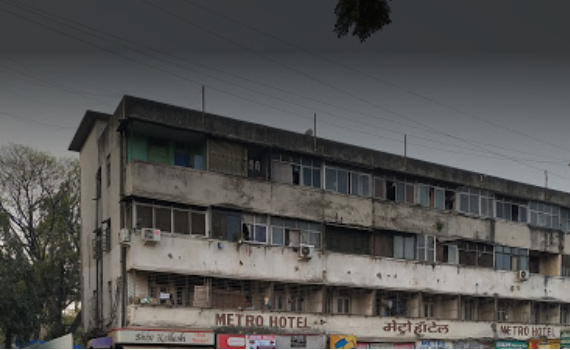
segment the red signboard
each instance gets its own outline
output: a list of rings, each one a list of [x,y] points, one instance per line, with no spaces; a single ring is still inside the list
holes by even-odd
[[[218,349],[246,349],[246,335],[238,335],[218,334],[217,339]]]

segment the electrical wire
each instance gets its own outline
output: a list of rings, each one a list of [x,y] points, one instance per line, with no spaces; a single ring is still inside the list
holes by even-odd
[[[198,8],[246,28],[257,33],[297,49],[318,58],[348,70],[376,81],[424,100],[435,104],[469,117],[476,119],[526,138],[560,149],[570,152],[570,149],[533,136],[510,128],[495,122],[486,119],[471,113],[467,112],[406,88],[379,78],[338,61],[334,60],[310,50],[273,35],[249,25],[236,20],[228,16],[222,14],[190,0],[180,0]]]
[[[395,121],[360,112],[320,100],[314,99],[266,84],[257,82],[251,79],[246,78],[201,64],[176,56],[164,52],[119,36],[83,25],[75,21],[69,20],[64,18],[36,8],[32,7],[37,12],[47,13],[51,16],[59,18],[67,22],[70,22],[93,31],[102,33],[113,37],[161,54],[192,63],[192,64],[197,65],[245,80],[257,84],[306,99],[325,104],[359,114],[366,115],[371,117],[385,120],[393,123]],[[173,62],[165,60],[159,57],[149,55],[150,57],[156,58],[180,68],[194,72],[223,82],[229,84],[291,104],[297,105],[312,111],[316,111],[342,119],[348,120],[369,127],[373,127],[382,130],[401,134],[405,136],[405,133],[366,123],[359,120],[317,109],[288,100],[281,98],[227,81],[216,77],[192,70]],[[503,147],[496,145],[482,143],[483,145],[506,149],[513,152],[524,154],[534,155],[546,158],[554,159],[566,162],[566,159],[543,155],[535,154],[514,149]],[[469,150],[479,151],[470,147],[466,147],[435,140],[411,134],[406,134],[427,141]],[[101,38],[101,36],[92,34],[70,25],[64,24],[65,25],[81,31],[87,34]],[[432,131],[396,122],[394,123],[430,132]],[[550,163],[546,161],[538,161],[530,159],[525,160],[542,163]],[[139,50],[132,49],[143,55],[148,55],[148,54]],[[115,40],[111,42],[117,44]],[[105,38],[102,39],[109,41]],[[118,44],[124,47],[122,44]]]
[[[85,43],[91,46],[94,46],[103,50],[143,65],[183,79],[192,82],[197,83],[193,80],[171,72],[148,64],[139,60],[137,60],[92,43],[86,41],[53,28],[10,11],[6,11],[25,20],[47,28],[66,36],[67,36]],[[301,115],[294,113],[269,105],[260,102],[245,98],[236,94],[230,93],[214,87],[209,87],[217,91],[242,99],[274,109],[290,114]],[[517,159],[512,157],[503,155],[493,151],[484,148],[475,144],[471,143],[484,151],[489,152],[503,158],[505,158],[521,164],[541,171],[542,169],[523,163]],[[442,132],[438,132],[442,135],[453,138],[465,143],[470,143],[457,137]],[[553,175],[565,178],[566,177],[553,173]],[[422,125],[422,124],[412,120],[415,123]],[[307,119],[304,115],[300,117]],[[344,127],[340,127],[349,130],[351,130]],[[144,0],[140,0],[144,2]]]

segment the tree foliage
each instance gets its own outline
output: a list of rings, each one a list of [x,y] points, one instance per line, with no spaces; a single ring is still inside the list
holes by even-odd
[[[7,301],[0,309],[0,314],[12,316],[6,319],[8,323],[21,321],[34,327],[34,337],[39,334],[39,325],[45,328],[49,339],[65,334],[66,330],[62,321],[62,311],[70,304],[79,299],[79,166],[76,160],[58,159],[50,154],[20,145],[10,145],[0,149],[0,213],[4,218],[4,227],[1,239],[1,254],[4,266],[11,266],[12,277],[0,280],[0,290],[20,289],[5,296]],[[31,332],[23,332],[14,335],[20,337],[29,337]],[[25,305],[24,310],[19,313],[20,301]],[[7,329],[2,322],[5,335]]]
[[[335,12],[337,19],[334,27],[334,31],[339,38],[348,34],[352,30],[352,35],[358,37],[362,43],[374,33],[391,23],[390,15],[391,10],[387,0],[339,0],[335,8]]]

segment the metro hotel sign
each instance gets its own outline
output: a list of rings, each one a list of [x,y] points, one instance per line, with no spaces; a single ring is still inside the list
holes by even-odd
[[[330,329],[336,330],[341,329],[352,334],[361,334],[365,336],[385,337],[407,339],[415,339],[419,337],[429,339],[455,339],[459,333],[466,337],[477,337],[527,339],[531,337],[545,336],[549,338],[558,338],[560,327],[556,326],[545,326],[522,324],[498,324],[490,322],[471,322],[421,319],[400,319],[352,316],[347,324],[345,315],[324,316],[306,315],[308,316],[260,313],[251,314],[237,313],[217,313],[212,313],[210,320],[215,322],[209,326],[222,327],[226,326],[235,327],[268,328],[305,333],[310,332],[326,332]]]
[[[267,315],[247,315],[236,313],[216,313],[215,318],[215,326],[258,327],[280,328],[285,329],[309,329],[307,318],[306,316],[289,316]]]

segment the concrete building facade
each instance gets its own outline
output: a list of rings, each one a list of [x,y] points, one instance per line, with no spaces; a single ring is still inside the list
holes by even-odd
[[[559,340],[561,329],[570,323],[570,245],[565,244],[570,232],[570,194],[562,192],[305,135],[138,98],[125,96],[113,115],[87,111],[69,147],[80,153],[82,230],[81,249],[83,323],[86,330],[108,332],[120,343],[153,344],[163,338],[163,344],[215,346],[216,334],[274,334],[279,346],[321,347],[331,335],[352,335],[369,346],[484,347],[499,341]]]

